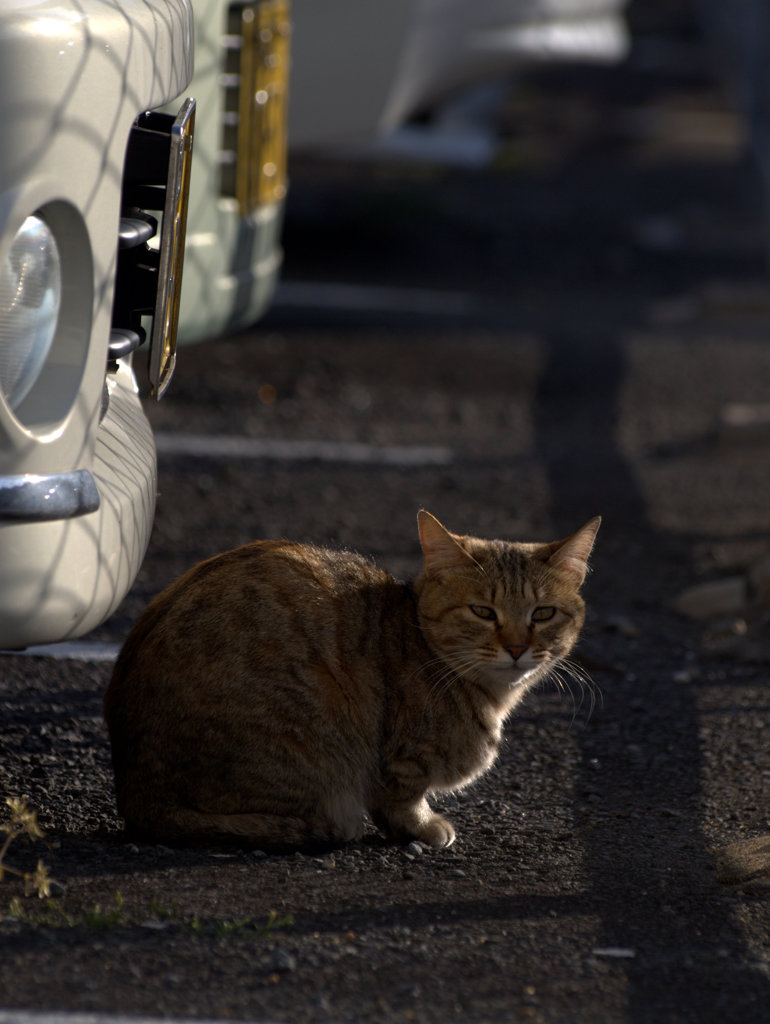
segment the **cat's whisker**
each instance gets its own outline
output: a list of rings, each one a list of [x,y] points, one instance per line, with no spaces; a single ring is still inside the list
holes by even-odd
[[[574,662],[567,662],[568,670],[573,673],[579,684],[587,690],[591,699],[591,705],[589,709],[589,717],[593,714],[597,704],[602,708],[604,699],[602,692],[586,670],[581,666]]]
[[[440,666],[443,670],[438,678],[443,679],[446,674],[453,675],[453,668],[451,662],[452,654],[442,656],[438,656],[424,662],[415,669],[408,678],[409,683],[413,681],[419,676],[431,676],[432,671],[436,666]],[[430,681],[432,685],[436,681],[431,678]]]
[[[432,690],[433,691],[440,686],[443,692],[454,679],[468,675],[471,670],[478,664],[478,660],[475,654],[469,654],[465,655],[458,655],[442,659],[445,670],[433,681]]]
[[[468,677],[479,665],[479,660],[475,652],[450,652],[442,658],[437,658],[432,664],[440,663],[445,670],[431,681],[431,686],[425,701],[441,698],[444,694],[458,678]]]
[[[591,703],[590,712],[592,713],[597,704],[601,707],[603,706],[603,695],[601,690],[585,669],[577,663],[567,659],[567,666],[569,670],[588,691],[591,699]]]
[[[550,667],[542,679],[542,685],[549,684],[554,685],[560,694],[565,696],[567,695],[571,698],[573,711],[573,722],[576,713],[575,698],[573,691],[567,684],[560,672],[558,665]]]
[[[555,683],[560,692],[565,694],[569,693],[572,699],[573,711],[573,724],[588,695],[589,703],[587,717],[590,718],[596,708],[597,702],[601,702],[602,698],[601,691],[584,668],[576,662],[568,658],[563,658],[546,673],[545,680]],[[576,684],[581,695],[578,702],[572,684]]]

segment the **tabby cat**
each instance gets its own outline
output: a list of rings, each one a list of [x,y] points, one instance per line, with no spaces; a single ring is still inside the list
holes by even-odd
[[[111,741],[118,807],[132,833],[167,843],[235,843],[272,851],[350,840],[361,835],[365,812],[387,836],[444,848],[456,838],[452,825],[428,806],[427,794],[461,788],[488,769],[497,755],[504,720],[533,684],[547,676],[571,652],[585,617],[580,590],[601,518],[596,517],[567,539],[551,543],[517,543],[453,535],[427,511],[419,511],[418,526],[425,565],[414,583],[402,584],[361,556],[285,541],[258,541],[203,561],[156,598],[142,614],[122,648],[104,703]]]

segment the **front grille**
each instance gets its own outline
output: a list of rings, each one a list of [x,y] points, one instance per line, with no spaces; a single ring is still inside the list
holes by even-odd
[[[237,198],[241,216],[245,216],[259,206],[280,201],[286,192],[286,122],[289,61],[290,17],[288,0],[265,0],[255,3],[234,3],[229,7],[226,33],[223,38],[224,66],[220,81],[223,92],[222,161],[222,195]]]

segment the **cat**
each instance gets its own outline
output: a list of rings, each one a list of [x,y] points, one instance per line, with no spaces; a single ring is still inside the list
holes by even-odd
[[[111,742],[117,804],[130,834],[163,843],[236,844],[274,852],[340,843],[361,837],[366,813],[386,836],[439,848],[453,843],[455,830],[426,800],[430,793],[460,789],[487,770],[496,758],[504,720],[535,683],[552,673],[573,647],[584,621],[585,607],[579,592],[601,518],[595,517],[567,539],[551,543],[518,543],[454,535],[426,510],[417,515],[424,567],[414,583],[401,583],[360,555],[285,541],[256,541],[202,562],[159,595],[141,615],[124,644],[105,697],[105,715]]]

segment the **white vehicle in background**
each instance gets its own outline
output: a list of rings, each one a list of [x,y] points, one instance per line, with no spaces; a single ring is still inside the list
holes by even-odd
[[[612,62],[626,56],[629,40],[623,12],[628,0],[386,0],[334,0],[293,0],[292,78],[290,100],[289,138],[292,149],[322,151],[344,144],[390,137],[412,117],[437,108],[466,87],[507,75],[533,63],[565,61]]]

